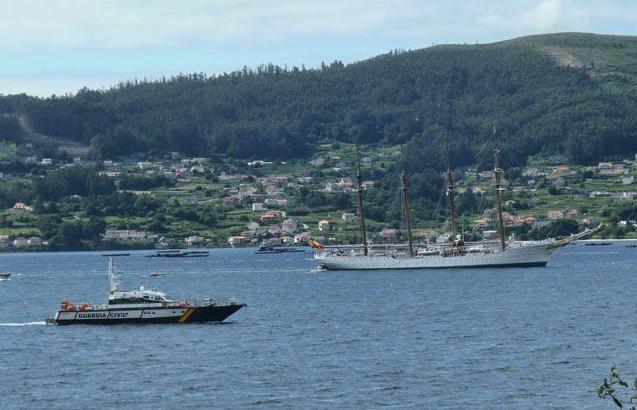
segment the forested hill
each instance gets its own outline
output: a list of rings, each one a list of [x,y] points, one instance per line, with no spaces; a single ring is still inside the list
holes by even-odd
[[[215,76],[200,74],[184,75],[158,81],[122,83],[106,91],[82,90],[73,96],[37,98],[22,95],[0,97],[0,137],[19,139],[23,133],[17,119],[25,117],[38,134],[90,144],[95,155],[107,158],[142,151],[160,152],[177,151],[204,156],[216,153],[239,158],[289,158],[309,156],[318,141],[358,141],[362,143],[394,143],[407,140],[413,168],[439,168],[439,143],[446,134],[453,142],[454,164],[489,164],[489,143],[494,124],[505,155],[505,165],[521,165],[529,155],[560,153],[576,163],[589,163],[637,151],[637,81],[637,37],[604,36],[565,33],[553,35],[533,36],[485,45],[449,45],[404,52],[397,51],[348,65],[335,62],[317,69],[292,68],[286,69],[271,65]]]

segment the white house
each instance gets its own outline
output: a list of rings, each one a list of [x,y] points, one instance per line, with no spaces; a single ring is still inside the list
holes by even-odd
[[[343,222],[350,223],[352,223],[356,221],[356,214],[352,213],[343,213],[341,218]]]
[[[147,235],[145,231],[129,230],[106,230],[104,237],[105,240],[142,240],[146,239]]]
[[[318,227],[319,231],[328,231],[332,229],[332,222],[331,222],[327,220],[322,220],[318,222]]]
[[[233,247],[244,246],[247,244],[247,238],[244,236],[233,236],[228,239],[228,244]]]
[[[194,235],[193,236],[189,236],[184,239],[184,242],[189,246],[191,246],[201,244],[205,242],[205,238],[200,236]]]
[[[12,245],[17,248],[27,247],[29,244],[27,238],[21,237],[17,237],[19,238],[14,239]]]
[[[15,203],[13,207],[13,211],[18,212],[32,212],[33,210],[33,208],[24,204],[25,203],[19,202],[17,203]]]

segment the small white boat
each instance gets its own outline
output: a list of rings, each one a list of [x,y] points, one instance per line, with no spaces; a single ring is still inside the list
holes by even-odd
[[[167,274],[165,272],[161,272],[157,271],[158,272],[153,272],[149,274],[149,276],[153,277],[157,277],[164,276]]]
[[[0,281],[6,281],[10,279],[11,273],[0,273]]]

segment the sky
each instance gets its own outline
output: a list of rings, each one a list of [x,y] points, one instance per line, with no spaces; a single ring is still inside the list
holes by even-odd
[[[0,94],[25,93],[40,96],[72,94],[82,87],[102,89],[126,80],[162,78],[181,73],[200,72],[218,74],[265,63],[292,66],[316,67],[322,62],[340,60],[346,63],[360,60],[396,49],[414,49],[449,43],[486,43],[531,34],[572,31],[630,35],[637,35],[637,0],[369,0],[61,0],[0,0]]]

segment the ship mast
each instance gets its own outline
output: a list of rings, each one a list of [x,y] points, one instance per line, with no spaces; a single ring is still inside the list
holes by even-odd
[[[455,237],[457,231],[456,214],[454,199],[453,170],[452,172],[450,157],[450,149],[448,140],[445,140],[446,151],[447,161],[447,194],[449,202],[450,212],[450,227],[453,239]]]
[[[403,212],[405,219],[409,249],[409,253],[412,257],[414,254],[413,249],[413,245],[411,225],[411,219],[409,206],[408,201],[408,181],[405,162],[403,145],[401,142],[400,148],[402,164],[402,172],[401,176],[402,192]]]
[[[499,150],[497,147],[495,138],[496,130],[494,125],[492,138],[494,161],[494,168],[495,190],[496,203],[498,215],[498,232],[500,241],[501,249],[504,251],[506,247],[505,238],[505,231],[503,219],[502,204],[501,192],[504,188],[501,188],[501,182],[502,170],[499,166],[498,157]]]
[[[363,200],[363,190],[361,170],[359,148],[357,143],[355,146],[356,151],[357,171],[357,195],[359,215],[359,221],[361,240],[362,238],[363,252],[364,256],[368,256],[368,248],[366,232],[365,218]]]

